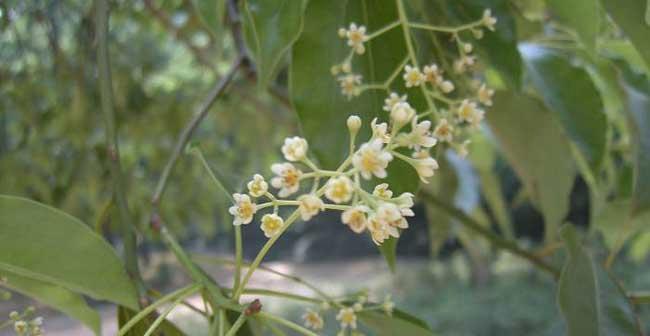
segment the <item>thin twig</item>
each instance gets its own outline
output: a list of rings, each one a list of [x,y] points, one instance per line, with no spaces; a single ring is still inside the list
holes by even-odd
[[[482,226],[472,218],[456,207],[440,199],[428,192],[422,191],[419,196],[425,201],[439,208],[460,221],[463,225],[487,239],[494,245],[500,248],[504,249],[529,261],[554,277],[555,279],[559,278],[560,271],[536,255],[519,247],[515,242],[502,238],[488,229]]]
[[[113,93],[108,50],[109,9],[107,0],[98,0],[96,6],[96,27],[98,47],[97,54],[97,61],[99,73],[99,81],[101,101],[101,108],[105,119],[107,150],[110,172],[113,185],[113,195],[119,211],[120,224],[124,246],[124,256],[126,269],[130,277],[135,281],[140,299],[144,299],[145,287],[141,277],[137,259],[137,245],[135,229],[129,209],[125,191],[125,184],[120,159],[120,154],[118,142],[118,129],[116,122],[113,100]]]

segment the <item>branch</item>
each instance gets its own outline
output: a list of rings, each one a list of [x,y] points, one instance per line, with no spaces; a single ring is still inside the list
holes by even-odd
[[[144,298],[144,284],[141,277],[138,264],[136,234],[127,202],[118,142],[118,131],[115,119],[112,84],[108,51],[108,35],[109,15],[108,0],[97,0],[96,7],[96,28],[98,44],[97,57],[97,63],[99,70],[99,80],[101,100],[101,107],[105,121],[106,131],[107,152],[109,159],[109,166],[113,187],[113,195],[118,208],[122,234],[122,238],[124,242],[124,256],[126,269],[131,279],[135,281],[140,298]]]
[[[486,228],[465,213],[461,210],[426,191],[420,191],[420,198],[446,212],[460,221],[463,225],[487,239],[495,246],[504,249],[529,261],[544,271],[552,275],[555,279],[559,278],[560,271],[536,255],[520,247],[514,242],[503,238]]]

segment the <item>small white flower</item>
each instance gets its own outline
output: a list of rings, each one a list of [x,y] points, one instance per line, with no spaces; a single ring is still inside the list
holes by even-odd
[[[384,231],[385,229],[389,236],[399,237],[399,233],[398,229],[404,229],[408,228],[408,224],[402,215],[400,208],[396,204],[388,202],[381,202],[376,210],[375,217],[377,221],[383,222],[385,225]]]
[[[493,102],[492,103],[492,98],[494,94],[494,90],[490,89],[484,84],[482,84],[479,89],[478,92],[478,98],[481,103],[486,106],[492,106]]]
[[[308,144],[305,139],[300,137],[295,136],[291,137],[285,138],[284,143],[281,149],[284,156],[286,160],[291,161],[299,161],[305,159],[308,148]]]
[[[296,201],[300,201],[298,209],[301,215],[302,221],[307,221],[316,215],[321,211],[324,210],[324,204],[322,200],[318,197],[312,194],[306,194],[298,197]]]
[[[410,162],[417,172],[420,178],[423,183],[428,183],[428,178],[434,175],[435,170],[439,168],[437,161],[431,157],[427,151],[422,150],[413,154],[416,159]]]
[[[14,328],[15,332],[19,335],[24,335],[26,332],[28,328],[28,324],[24,321],[20,320],[14,322]]]
[[[403,76],[404,81],[407,88],[418,86],[424,82],[425,78],[424,74],[419,70],[419,68],[407,65],[405,67],[405,72]]]
[[[454,130],[453,126],[445,119],[444,118],[439,121],[434,130],[433,134],[439,141],[446,142],[451,142],[453,138],[453,134]]]
[[[411,217],[415,215],[412,209],[411,209],[414,205],[414,200],[413,202],[414,194],[407,192],[405,192],[393,200],[398,207],[402,216],[407,217]]]
[[[249,191],[249,194],[254,197],[260,197],[264,195],[268,190],[268,183],[265,181],[263,176],[259,174],[255,174],[252,180],[248,182],[247,187]]]
[[[365,206],[358,205],[346,210],[341,214],[341,219],[344,224],[348,225],[351,230],[356,233],[362,233],[366,228],[367,224],[366,213],[370,210]]]
[[[463,45],[463,49],[465,53],[471,53],[473,51],[473,47],[471,43],[464,43]]]
[[[323,319],[318,312],[312,311],[314,310],[308,309],[302,316],[303,321],[304,319],[304,325],[308,328],[315,330],[320,330],[322,329],[324,325],[324,321]]]
[[[388,199],[392,198],[393,192],[389,189],[389,185],[386,183],[382,183],[374,187],[373,194],[373,195],[383,199]]]
[[[431,134],[430,127],[431,129],[431,121],[427,120],[422,121],[417,124],[417,118],[414,118],[412,127],[410,133],[400,133],[396,139],[396,141],[398,144],[419,150],[420,147],[431,148],[437,144],[437,140]]]
[[[361,127],[362,123],[361,118],[356,115],[353,115],[349,116],[346,122],[348,129],[352,134],[356,134]]]
[[[447,94],[453,91],[454,91],[455,87],[453,83],[452,82],[448,80],[444,80],[439,84],[439,88],[443,91],[443,93]]]
[[[389,226],[383,221],[378,220],[376,216],[373,215],[368,217],[367,222],[367,227],[370,232],[373,242],[377,245],[381,245],[385,240],[389,238],[388,228]]]
[[[357,303],[354,303],[353,307],[352,307],[355,312],[359,312],[359,311],[363,310],[363,304],[359,302],[355,302]]]
[[[457,152],[458,154],[461,158],[465,158],[468,154],[468,147],[470,143],[470,140],[466,140],[457,148]]]
[[[362,54],[366,51],[363,43],[367,41],[368,37],[366,34],[366,26],[358,26],[354,23],[351,23],[348,30],[347,30],[345,35],[348,40],[347,44],[354,49],[357,54]]]
[[[30,320],[30,324],[34,326],[42,326],[43,324],[44,318],[40,316],[35,318],[31,321]]]
[[[392,301],[390,295],[386,295],[386,296],[383,303],[382,304],[382,308],[384,311],[388,316],[392,316],[392,315],[395,305]]]
[[[475,39],[482,39],[484,35],[484,33],[482,29],[472,29],[471,31]]]
[[[350,74],[345,75],[338,77],[338,81],[339,81],[342,93],[349,99],[353,97],[358,96],[361,92],[360,87],[362,76],[360,75],[350,73]]]
[[[484,111],[478,108],[476,103],[470,101],[466,99],[461,102],[457,112],[460,120],[464,121],[470,124],[476,128],[484,118]]]
[[[325,191],[325,196],[332,201],[338,204],[348,202],[352,198],[354,191],[354,187],[352,181],[348,177],[344,176],[332,177],[327,183]]]
[[[373,139],[378,139],[383,143],[388,143],[390,140],[390,135],[388,132],[388,124],[386,123],[377,123],[378,118],[374,118],[371,122],[371,127],[373,135],[372,136]]]
[[[352,70],[352,66],[350,62],[345,62],[341,64],[341,71],[344,73],[350,73]]]
[[[339,37],[341,38],[345,38],[347,35],[347,29],[343,28],[339,28],[338,32],[337,32]]]
[[[482,19],[483,25],[489,29],[489,30],[494,31],[497,20],[492,14],[490,9],[486,9],[483,13]]]
[[[423,71],[424,76],[425,80],[435,85],[436,85],[442,82],[443,78],[441,72],[436,64],[432,64],[430,65],[424,66]]]
[[[291,163],[276,163],[271,166],[271,170],[276,176],[271,179],[271,185],[275,188],[280,190],[278,194],[281,197],[286,197],[298,191],[299,187],[299,183],[302,172],[298,169],[294,167]]]
[[[383,110],[388,112],[392,111],[395,105],[399,103],[406,102],[407,96],[408,95],[404,95],[400,96],[397,93],[393,92],[384,100],[384,103]]]
[[[411,107],[409,103],[405,102],[400,102],[394,105],[391,111],[390,116],[394,124],[400,126],[404,125],[411,121],[414,116],[416,115],[416,111]]]
[[[250,196],[244,194],[234,193],[233,197],[235,201],[235,204],[229,208],[229,213],[234,216],[233,225],[247,224],[251,222],[256,211],[256,204],[251,202]]]
[[[358,169],[362,176],[366,179],[370,179],[373,175],[379,178],[384,178],[387,176],[386,169],[389,163],[393,158],[392,154],[384,150],[382,141],[378,139],[374,139],[367,143],[364,143],[354,155],[352,161],[355,168]]]
[[[262,217],[262,221],[261,228],[267,238],[271,238],[277,235],[281,230],[284,225],[284,221],[281,217],[274,213],[272,214],[266,214]]]
[[[353,308],[342,308],[339,312],[336,317],[336,319],[340,321],[341,327],[343,329],[347,329],[348,327],[352,329],[356,329],[357,327],[357,317]]]

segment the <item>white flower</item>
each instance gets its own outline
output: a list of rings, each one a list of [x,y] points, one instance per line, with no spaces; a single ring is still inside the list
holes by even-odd
[[[437,65],[436,64],[433,64],[425,66],[424,65],[423,72],[425,80],[435,85],[436,85],[442,82],[443,78],[441,73]]]
[[[356,233],[362,233],[366,228],[367,224],[366,213],[370,210],[365,206],[358,205],[344,211],[341,216],[341,219],[344,224],[348,225],[351,230]]]
[[[433,135],[440,141],[447,142],[451,142],[453,138],[453,133],[454,129],[452,125],[445,119],[444,118],[439,121],[434,130]]]
[[[405,102],[400,102],[395,104],[392,109],[390,115],[391,119],[393,120],[394,124],[400,126],[404,125],[410,121],[416,115],[416,111],[411,107],[409,103]]]
[[[365,51],[365,46],[362,44],[368,40],[368,36],[366,34],[366,26],[358,26],[354,23],[351,23],[348,30],[345,31],[345,36],[348,40],[347,44],[354,49],[357,54],[363,54]]]
[[[486,9],[483,13],[482,20],[483,25],[489,29],[489,30],[494,31],[497,20],[492,14],[490,9]]]
[[[339,312],[336,317],[336,319],[340,321],[341,327],[343,329],[347,329],[349,326],[352,330],[357,328],[357,317],[353,308],[342,308]]]
[[[355,96],[358,96],[361,92],[359,85],[361,84],[362,76],[355,74],[346,74],[348,75],[339,76],[338,79],[341,89],[342,93],[349,99]]]
[[[417,123],[417,118],[414,118],[412,128],[410,133],[400,133],[396,139],[397,143],[403,146],[407,146],[410,148],[414,148],[419,151],[420,147],[431,148],[437,144],[437,140],[431,134],[430,127],[431,129],[431,121],[427,120],[422,121],[419,123]]]
[[[465,53],[471,53],[473,51],[473,47],[471,43],[464,43],[463,45],[463,49]]]
[[[354,303],[352,308],[353,308],[354,311],[358,312],[362,310],[363,310],[363,304],[359,302],[355,302],[357,303]]]
[[[312,194],[306,194],[298,197],[296,201],[299,201],[299,205],[298,209],[300,213],[301,217],[303,221],[307,221],[324,209],[324,204],[322,200],[318,197]]]
[[[478,91],[478,98],[481,103],[486,106],[492,106],[493,102],[492,103],[492,98],[494,94],[494,90],[487,88],[485,84],[482,84]]]
[[[469,99],[464,99],[459,106],[457,111],[459,119],[464,121],[469,122],[474,119],[474,114],[476,113],[477,109],[477,104],[468,100]]]
[[[305,159],[308,148],[308,144],[305,139],[300,137],[295,136],[291,137],[285,138],[284,143],[281,149],[284,156],[286,160],[291,161],[299,161]]]
[[[26,331],[27,333],[28,326],[27,322],[20,320],[14,322],[14,328],[15,332],[19,335],[25,335]]]
[[[414,194],[407,192],[405,192],[393,200],[398,207],[402,216],[411,217],[415,215],[411,208],[414,206],[414,200],[413,202]]]
[[[268,183],[265,181],[263,176],[259,174],[255,174],[252,180],[248,182],[247,187],[249,191],[249,194],[254,197],[260,197],[264,195],[268,190]]]
[[[399,237],[399,233],[398,228],[403,229],[408,228],[408,224],[402,215],[400,208],[396,204],[388,202],[381,202],[376,210],[375,216],[376,220],[384,223],[385,225],[384,230],[391,236],[395,237]]]
[[[280,189],[278,195],[281,197],[286,197],[296,192],[299,188],[299,183],[302,172],[298,169],[294,167],[291,163],[276,163],[271,166],[272,172],[278,176],[271,178],[271,185],[275,188]]]
[[[431,157],[427,151],[421,150],[423,151],[415,152],[413,156],[417,159],[409,161],[416,170],[420,178],[423,183],[428,183],[428,178],[434,175],[435,170],[439,168],[437,161]]]
[[[403,76],[404,82],[405,80],[405,86],[408,88],[421,85],[424,82],[425,78],[424,74],[420,72],[419,68],[408,65],[406,65],[405,68],[405,72]]]
[[[457,148],[457,152],[458,154],[461,158],[465,158],[468,154],[468,145],[470,144],[470,140],[466,140]]]
[[[256,204],[251,202],[250,196],[244,194],[234,193],[233,197],[235,201],[235,204],[229,208],[229,213],[234,216],[233,225],[247,224],[251,222],[256,211]]]
[[[371,122],[371,127],[373,135],[372,136],[373,139],[378,139],[382,142],[387,144],[390,140],[390,135],[388,132],[388,124],[386,123],[381,123],[377,124],[377,118],[374,118]]]
[[[344,176],[332,177],[327,183],[325,191],[325,196],[332,201],[338,204],[348,202],[352,198],[354,191],[354,187],[352,181],[348,177]]]
[[[439,84],[439,88],[446,94],[451,92],[454,91],[455,87],[453,83],[451,81],[445,80],[440,83]]]
[[[356,134],[361,127],[362,123],[362,122],[359,116],[355,115],[350,115],[352,116],[349,116],[346,122],[347,127],[351,134]]]
[[[392,315],[395,305],[392,301],[390,295],[386,295],[386,296],[383,303],[382,304],[382,308],[384,311],[388,316],[392,316]]]
[[[373,242],[377,245],[381,245],[384,241],[389,238],[388,226],[386,222],[378,220],[375,215],[368,217],[367,222],[367,227],[370,232]]]
[[[272,214],[266,214],[262,217],[262,221],[261,228],[267,238],[271,238],[277,235],[281,230],[284,225],[284,221],[281,217],[274,213]]]
[[[389,185],[387,183],[383,183],[376,186],[375,187],[373,191],[373,195],[383,199],[388,199],[392,198],[393,192],[389,189]]]
[[[393,92],[391,92],[389,96],[384,100],[384,103],[383,110],[388,112],[392,111],[394,106],[399,103],[404,102],[406,102],[407,96],[408,95],[403,95],[400,97],[397,93]]]
[[[302,316],[303,321],[304,319],[304,325],[308,328],[315,330],[320,330],[322,329],[324,325],[324,321],[320,314],[310,309],[311,310],[307,310]]]
[[[374,175],[379,178],[384,178],[387,176],[386,169],[389,163],[393,158],[392,154],[384,150],[382,140],[374,139],[367,143],[364,143],[354,155],[352,161],[355,168],[358,169],[362,176],[366,179],[370,179]]]

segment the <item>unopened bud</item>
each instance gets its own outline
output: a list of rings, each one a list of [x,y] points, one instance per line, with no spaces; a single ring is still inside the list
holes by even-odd
[[[347,120],[347,126],[351,134],[356,134],[359,130],[361,128],[362,122],[361,118],[359,116],[355,115],[351,115]]]

